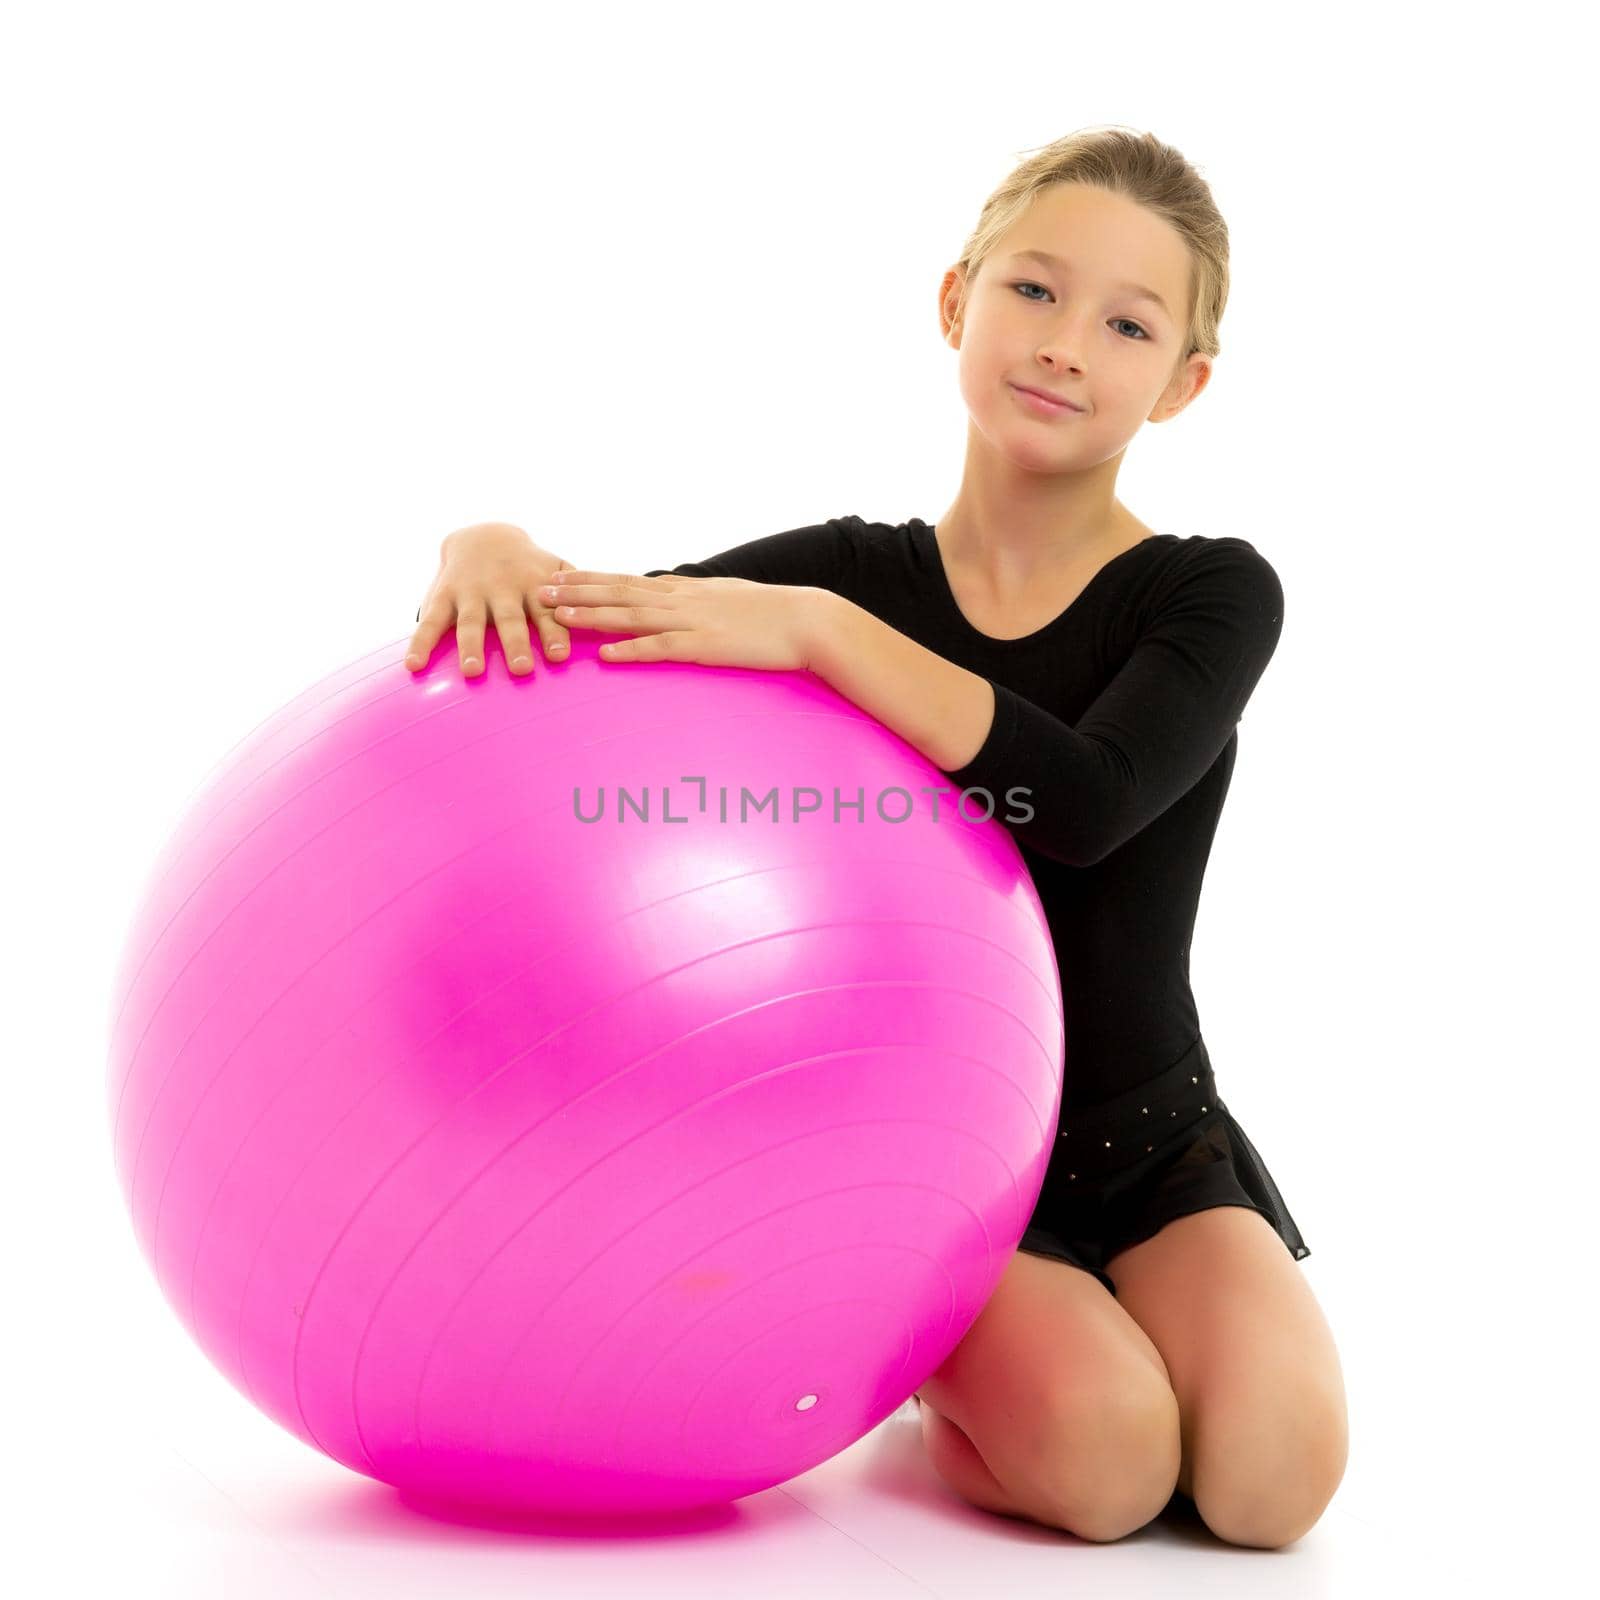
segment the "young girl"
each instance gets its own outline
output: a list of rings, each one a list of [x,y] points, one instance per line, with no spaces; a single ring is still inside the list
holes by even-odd
[[[870,523],[852,515],[758,539],[705,560],[635,575],[573,569],[507,524],[480,525],[449,536],[407,658],[418,669],[453,625],[464,673],[482,672],[487,610],[513,673],[531,671],[530,614],[548,661],[562,660],[567,627],[613,634],[600,653],[619,664],[670,660],[814,673],[915,746],[959,788],[991,793],[1026,788],[1031,820],[1011,823],[1052,927],[1066,1017],[1064,1101],[1044,1187],[1019,1249],[975,1324],[919,1395],[923,1433],[936,1471],[974,1505],[1104,1542],[1145,1525],[1180,1491],[1221,1539],[1273,1549],[1315,1524],[1344,1474],[1348,1433],[1341,1367],[1325,1318],[1296,1263],[1309,1252],[1269,1170],[1219,1096],[1188,978],[1190,938],[1206,862],[1235,762],[1238,720],[1279,639],[1284,598],[1273,566],[1245,539],[1153,533],[1114,497],[1122,455],[1140,425],[1176,417],[1209,381],[1227,289],[1227,232],[1206,184],[1178,152],[1149,135],[1102,128],[1059,139],[1017,168],[983,206],[977,227],[940,285],[939,312],[970,418],[961,488],[939,522]]]

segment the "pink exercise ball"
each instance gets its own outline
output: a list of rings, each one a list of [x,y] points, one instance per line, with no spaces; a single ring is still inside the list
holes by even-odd
[[[1062,1088],[1063,1014],[1052,944],[1034,885],[1001,816],[1017,800],[956,792],[934,764],[811,674],[602,660],[597,633],[575,632],[570,661],[513,678],[491,629],[484,675],[464,680],[448,633],[422,673],[407,671],[400,639],[317,684],[247,736],[206,778],[152,872],[131,925],[112,997],[108,1089],[117,1174],[138,1241],[167,1301],[213,1364],[263,1412],[337,1462],[419,1497],[484,1508],[611,1516],[717,1505],[780,1483],[837,1454],[893,1412],[943,1361],[984,1307],[1027,1224],[1048,1163]]]

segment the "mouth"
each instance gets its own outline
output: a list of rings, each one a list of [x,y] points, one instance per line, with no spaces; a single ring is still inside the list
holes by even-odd
[[[1073,403],[1021,385],[1010,385],[1023,399],[1036,409],[1046,414],[1079,414],[1084,408]]]

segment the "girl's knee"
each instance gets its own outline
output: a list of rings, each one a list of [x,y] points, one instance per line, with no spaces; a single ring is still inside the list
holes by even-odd
[[[1046,1445],[1013,1472],[1026,1474],[1031,1497],[1048,1522],[1093,1542],[1111,1542],[1143,1527],[1163,1511],[1176,1488],[1181,1462],[1180,1422],[1176,1397],[1162,1385],[1111,1399],[1102,1397],[1065,1407],[1055,1419]]]

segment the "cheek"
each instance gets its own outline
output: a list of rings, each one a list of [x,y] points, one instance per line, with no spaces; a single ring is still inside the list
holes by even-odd
[[[1016,434],[1020,423],[1025,430],[1027,420],[1014,401],[1000,375],[975,362],[963,365],[960,374],[961,397],[970,423],[994,445],[999,445]]]
[[[962,399],[969,412],[980,412],[983,406],[982,393],[982,363],[970,354],[968,348],[964,347],[958,354],[957,377],[958,388]]]
[[[965,344],[959,353],[958,380],[962,396],[969,410],[981,414],[998,414],[999,408],[1009,404],[1006,376],[1015,366],[991,344]]]

